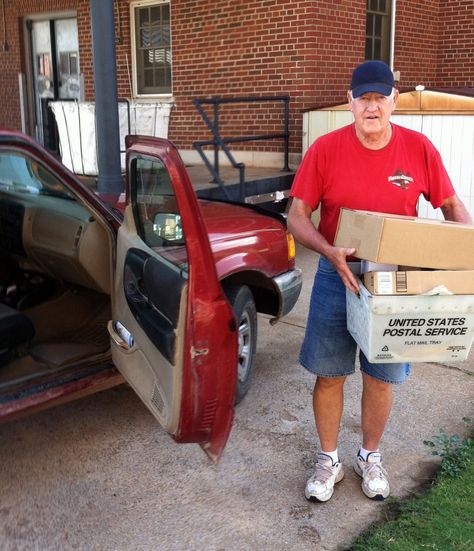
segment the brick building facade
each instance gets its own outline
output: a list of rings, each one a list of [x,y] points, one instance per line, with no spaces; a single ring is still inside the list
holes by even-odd
[[[195,139],[209,139],[209,134],[192,103],[193,98],[215,96],[230,97],[280,95],[290,95],[290,151],[296,163],[301,152],[302,113],[305,109],[344,102],[352,67],[364,60],[368,1],[364,0],[195,0],[157,0],[155,4],[171,6],[172,94],[157,98],[174,104],[171,114],[169,136],[181,150],[191,150]],[[393,16],[392,58],[393,70],[400,73],[399,87],[405,89],[421,84],[427,87],[474,87],[474,0],[397,0]],[[89,0],[4,0],[4,32],[0,42],[0,67],[2,71],[2,101],[0,107],[0,126],[20,129],[22,125],[33,135],[35,123],[34,83],[27,21],[51,20],[67,16],[76,18],[83,100],[94,100],[93,63]],[[133,9],[154,4],[148,0],[114,0],[118,96],[122,98],[136,98],[133,38],[134,34]],[[225,135],[241,135],[282,131],[282,109],[277,103],[225,106],[221,118]],[[281,153],[281,141],[241,144],[235,148]],[[139,97],[146,102],[154,97],[148,95]],[[19,73],[25,76],[21,90]]]

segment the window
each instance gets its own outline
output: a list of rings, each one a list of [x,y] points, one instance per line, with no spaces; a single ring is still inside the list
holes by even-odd
[[[172,93],[171,31],[170,20],[170,1],[156,0],[152,2],[140,2],[132,5],[132,19],[134,27],[135,65],[135,82],[137,95],[159,95]]]
[[[46,168],[35,160],[20,153],[5,151],[0,152],[0,191],[4,194],[20,195],[23,196],[27,195],[56,197],[62,199],[74,200],[74,198],[61,181]]]
[[[391,20],[391,0],[367,0],[366,31],[365,56],[365,60],[381,60],[390,65]]]
[[[166,168],[162,162],[157,159],[136,158],[131,161],[131,178],[135,183],[136,195],[133,201],[138,234],[147,245],[185,272],[187,271],[187,256],[181,218],[171,181]]]
[[[61,76],[78,75],[79,71],[78,66],[78,56],[77,52],[59,52],[59,71]]]
[[[37,54],[37,72],[38,76],[46,77],[50,79],[52,75],[50,59],[48,53]]]

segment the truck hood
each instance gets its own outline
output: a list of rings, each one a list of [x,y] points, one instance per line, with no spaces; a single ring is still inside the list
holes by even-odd
[[[289,270],[285,220],[279,215],[274,213],[264,214],[253,208],[224,202],[200,200],[200,205],[216,264],[219,280],[233,273],[248,270],[260,271],[269,277]]]
[[[274,213],[264,214],[260,212],[252,207],[223,202],[199,200],[211,244],[211,246],[223,240],[225,241],[261,232],[276,232],[280,233],[286,231],[286,226],[283,218],[279,215],[275,215]]]

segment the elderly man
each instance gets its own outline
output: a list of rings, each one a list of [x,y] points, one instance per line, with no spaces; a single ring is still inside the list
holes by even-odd
[[[307,152],[297,172],[291,192],[292,201],[288,218],[289,229],[300,243],[321,255],[313,287],[305,336],[300,355],[300,364],[317,376],[313,393],[313,408],[320,445],[314,473],[306,483],[305,497],[312,501],[328,501],[333,494],[334,486],[345,475],[336,449],[343,408],[343,387],[347,376],[354,373],[356,345],[346,328],[345,288],[357,293],[359,286],[350,265],[355,250],[333,246],[339,212],[342,207],[379,212],[416,216],[418,199],[421,194],[436,208],[440,207],[446,220],[472,223],[469,213],[455,192],[437,150],[425,136],[389,122],[398,98],[391,69],[382,61],[369,61],[358,66],[353,73],[348,99],[355,123],[318,138]],[[362,479],[362,490],[369,498],[381,500],[387,497],[390,491],[388,476],[383,466],[379,447],[392,405],[392,385],[402,383],[411,372],[410,364],[371,364],[361,352],[360,358],[363,386],[361,408],[362,442],[355,459],[354,469]],[[313,225],[311,214],[320,205],[320,222],[318,228]],[[406,185],[398,186],[399,179],[402,175]]]

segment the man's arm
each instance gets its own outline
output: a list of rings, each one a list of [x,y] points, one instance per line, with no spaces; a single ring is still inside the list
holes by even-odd
[[[440,207],[443,213],[445,220],[459,222],[463,223],[472,224],[472,218],[466,208],[464,204],[459,198],[456,194],[446,199]]]
[[[345,286],[353,292],[359,292],[359,287],[357,280],[347,264],[346,257],[352,255],[356,250],[352,248],[347,248],[335,247],[329,244],[322,234],[316,229],[311,219],[312,212],[312,208],[303,201],[297,198],[293,198],[288,217],[288,228],[298,242],[310,249],[323,255],[334,267],[339,274]]]

